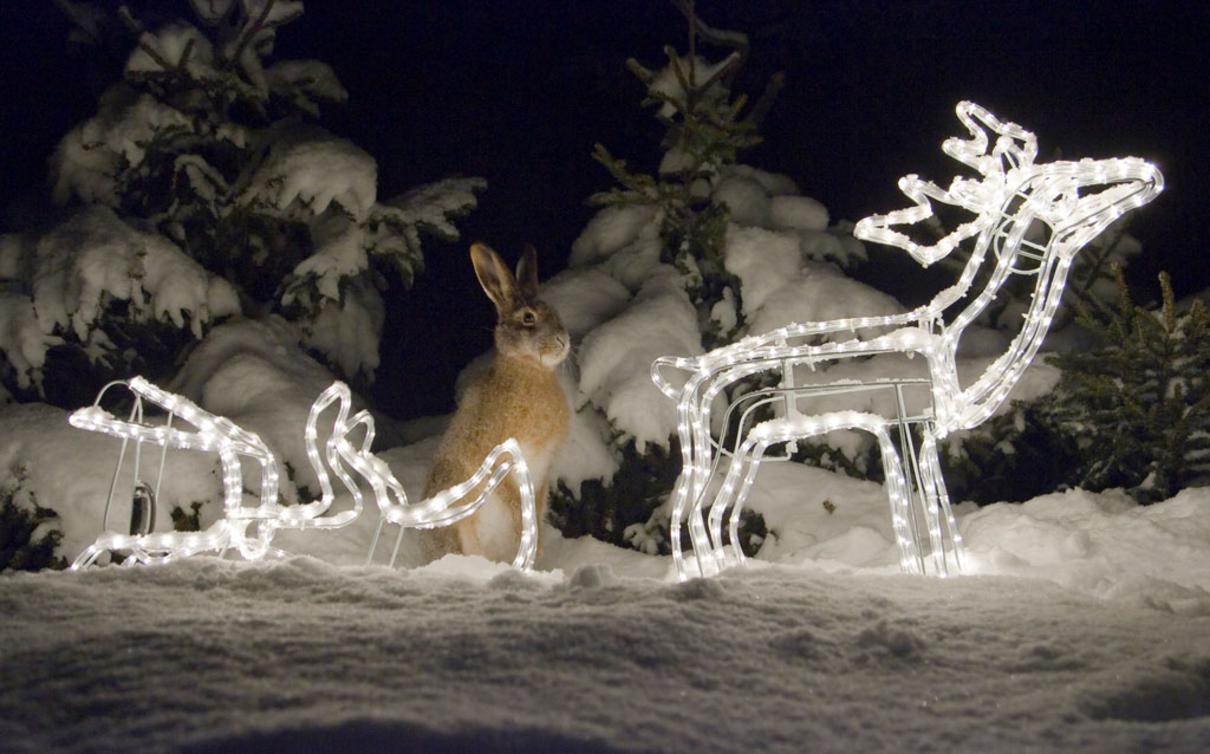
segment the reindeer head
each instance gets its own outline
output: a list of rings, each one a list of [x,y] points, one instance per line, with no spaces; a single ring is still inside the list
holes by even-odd
[[[946,190],[913,174],[900,179],[899,187],[916,205],[882,215],[872,215],[859,222],[854,231],[856,238],[901,247],[926,266],[949,254],[960,243],[987,230],[1007,214],[1025,213],[1048,224],[1060,242],[1060,252],[1073,254],[1125,212],[1151,201],[1163,188],[1163,178],[1155,166],[1134,157],[1099,160],[1064,161],[1036,164],[1038,148],[1034,134],[1011,122],[1003,122],[975,103],[964,101],[957,105],[956,114],[969,133],[969,138],[950,137],[942,143],[943,152],[975,170],[980,178],[955,176]],[[962,208],[976,215],[936,243],[921,245],[891,226],[918,223],[934,215],[930,199]]]
[[[1057,161],[1041,167],[1041,181],[1030,197],[1038,218],[1046,222],[1053,229],[1060,254],[1073,255],[1125,213],[1150,202],[1163,190],[1163,176],[1155,166],[1138,158],[1128,157],[1097,160],[1085,159],[1077,162]]]

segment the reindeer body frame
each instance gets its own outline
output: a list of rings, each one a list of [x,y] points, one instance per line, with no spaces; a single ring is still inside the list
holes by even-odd
[[[678,424],[684,467],[673,493],[671,522],[672,548],[680,578],[711,574],[745,559],[737,544],[739,517],[767,449],[844,428],[874,434],[880,448],[902,570],[943,575],[961,569],[962,544],[940,470],[936,443],[952,432],[977,426],[1001,407],[1039,349],[1060,302],[1066,277],[1076,253],[1119,216],[1152,200],[1163,188],[1162,176],[1155,167],[1137,158],[1036,163],[1037,143],[1033,134],[967,101],[956,110],[971,138],[945,140],[943,151],[979,172],[982,178],[955,177],[947,191],[912,174],[898,184],[916,206],[861,220],[854,232],[860,239],[899,246],[926,266],[952,253],[965,239],[977,239],[958,281],[920,308],[898,315],[795,324],[693,358],[665,357],[653,363],[652,378],[665,394],[678,401]],[[1036,278],[1024,325],[1005,350],[968,386],[959,381],[956,355],[963,333],[1000,294],[1008,279],[1019,274]],[[884,354],[922,355],[927,366],[925,375],[797,384],[796,366],[814,371],[843,360]],[[933,215],[932,200],[966,209],[976,216],[934,244],[922,245],[892,227],[920,222]],[[781,373],[779,386],[744,394],[725,409],[723,427],[736,429],[731,447],[711,436],[711,416],[716,397],[742,380],[766,372]],[[804,414],[799,401],[825,402],[838,396],[881,391],[891,396],[893,416],[844,409]],[[689,562],[680,551],[680,527],[686,521],[696,558]],[[925,406],[909,412],[905,394],[912,390],[925,393]],[[757,423],[758,410],[769,406],[782,410],[779,419]],[[873,327],[886,333],[863,341],[859,335]],[[971,288],[980,275],[987,275],[982,289],[972,297]],[[819,337],[847,334],[850,338],[817,344]],[[669,377],[670,370],[687,375],[679,386]],[[729,513],[728,540],[722,535],[722,518]],[[724,456],[731,457],[724,477],[718,479]],[[919,429],[920,449],[914,448],[913,426]],[[995,261],[987,272],[989,252]],[[965,299],[966,305],[947,317]]]

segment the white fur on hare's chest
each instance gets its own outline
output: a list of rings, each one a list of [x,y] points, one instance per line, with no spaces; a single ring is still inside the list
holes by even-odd
[[[480,546],[485,557],[497,561],[510,562],[516,554],[520,543],[520,511],[515,511],[497,494],[493,493],[476,514],[475,524]],[[553,443],[541,446],[529,443],[520,445],[527,465],[534,494],[537,496],[549,474],[556,448]],[[544,511],[543,501],[535,499],[536,513],[540,518]],[[540,528],[541,519],[536,522]]]
[[[510,562],[516,554],[519,546],[519,532],[517,528],[517,519],[508,505],[496,494],[492,494],[476,514],[474,523],[482,554],[489,559],[499,562]]]
[[[544,445],[537,445],[532,443],[520,442],[521,451],[528,469],[529,476],[534,489],[535,495],[547,479],[551,469],[554,453],[558,450],[555,442],[549,442]],[[542,501],[537,501],[539,505]]]

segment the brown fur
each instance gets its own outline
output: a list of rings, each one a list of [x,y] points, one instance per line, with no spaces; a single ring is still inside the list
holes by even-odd
[[[569,338],[552,307],[537,299],[536,256],[531,246],[519,264],[515,279],[494,251],[477,243],[470,251],[482,287],[497,306],[498,320],[495,332],[496,354],[491,366],[467,390],[437,450],[423,495],[427,498],[470,477],[495,446],[512,436],[519,442],[530,466],[536,499],[538,522],[544,519],[551,462],[567,435],[571,411],[555,372],[567,352]],[[434,559],[448,553],[478,554],[499,560],[511,560],[520,537],[521,501],[515,478],[511,476],[492,493],[507,509],[511,518],[514,536],[512,552],[487,552],[480,541],[479,513],[451,527],[422,533],[422,547],[427,558]]]

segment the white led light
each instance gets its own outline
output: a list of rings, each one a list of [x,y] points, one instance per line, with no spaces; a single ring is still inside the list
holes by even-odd
[[[980,178],[954,177],[947,190],[909,174],[898,185],[915,206],[863,219],[853,230],[859,239],[901,247],[926,266],[950,254],[964,241],[975,237],[974,248],[956,283],[938,293],[928,304],[899,315],[792,324],[694,357],[661,357],[652,364],[652,379],[663,393],[676,401],[683,469],[673,491],[670,533],[679,578],[716,573],[719,568],[744,560],[738,544],[739,515],[768,446],[841,429],[868,431],[878,439],[886,475],[893,527],[904,572],[942,575],[961,569],[961,543],[938,461],[937,442],[952,432],[980,425],[1005,401],[1040,348],[1058,306],[1074,255],[1119,216],[1156,198],[1164,184],[1156,166],[1134,157],[1035,164],[1038,149],[1035,135],[1014,124],[1003,122],[975,103],[960,102],[955,111],[971,137],[945,140],[942,151],[978,172]],[[787,416],[757,425],[729,451],[710,435],[710,418],[714,399],[728,387],[753,374],[777,369],[792,380],[794,367],[887,353],[921,354],[928,365],[928,378],[878,379],[780,388],[791,396],[823,395],[873,389],[896,390],[898,410],[896,418],[846,411],[800,416],[793,397],[787,398]],[[1011,275],[1034,277],[1034,290],[1022,328],[1004,353],[965,389],[958,380],[956,353],[963,331],[984,311]],[[934,244],[921,245],[893,227],[921,222],[933,215],[933,200],[967,210],[976,216]],[[905,414],[903,388],[922,384],[928,385],[931,408],[918,417]],[[978,274],[986,274],[985,287],[948,320],[944,312],[967,297]],[[681,526],[687,522],[695,558],[690,562],[681,551]],[[729,466],[716,492],[711,483],[724,455],[730,455]],[[848,340],[812,344],[811,336],[850,333]],[[908,424],[919,425],[923,434],[918,454],[914,452]],[[866,340],[859,339],[858,330],[898,328]],[[723,546],[722,517],[727,509],[730,548]],[[1046,229],[1044,242],[1026,240],[1026,232]],[[890,430],[897,428],[903,450],[897,448]],[[742,396],[727,409],[729,415],[742,400]],[[900,453],[909,459],[907,475]]]
[[[106,531],[73,562],[72,570],[91,565],[103,552],[127,552],[125,563],[166,562],[205,551],[224,552],[235,547],[246,559],[259,559],[272,552],[270,542],[278,529],[339,528],[358,518],[364,506],[364,494],[348,469],[355,471],[372,487],[379,512],[379,522],[366,559],[371,561],[383,526],[388,523],[415,528],[433,528],[451,525],[474,514],[511,473],[515,478],[522,502],[522,530],[514,567],[531,570],[537,547],[536,503],[528,469],[518,443],[512,437],[494,448],[471,478],[418,503],[409,504],[405,491],[386,463],[369,451],[375,434],[373,417],[364,410],[350,416],[352,396],[348,386],[338,380],[326,389],[312,405],[304,431],[305,450],[320,483],[321,498],[292,506],[278,503],[278,461],[260,437],[223,417],[210,414],[183,397],[163,390],[140,377],[111,384],[102,389],[93,405],[70,414],[69,422],[77,428],[109,434],[123,439],[123,457],[128,440],[170,448],[218,451],[223,470],[224,516],[202,532],[170,532],[130,535]],[[130,420],[120,420],[99,407],[101,399],[111,386],[125,384],[137,398]],[[253,457],[261,466],[260,496],[256,506],[243,505],[241,455]],[[353,508],[326,516],[336,497],[328,468],[351,494]],[[170,413],[165,425],[153,426],[142,422],[142,400],[153,402]],[[319,446],[318,418],[335,403],[337,407],[332,429],[321,457]],[[186,431],[170,426],[177,415],[197,430]],[[398,553],[398,542],[389,562],[393,566]],[[351,440],[360,431],[360,443]],[[255,523],[255,536],[248,532]]]

